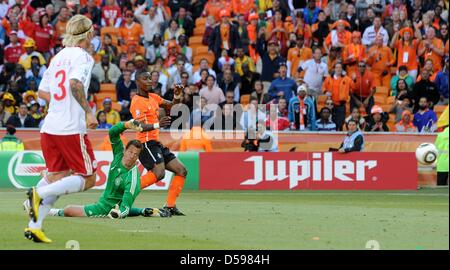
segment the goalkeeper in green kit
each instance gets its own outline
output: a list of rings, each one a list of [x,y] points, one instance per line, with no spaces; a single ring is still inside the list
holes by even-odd
[[[112,147],[114,158],[110,165],[106,187],[97,203],[83,206],[71,205],[67,206],[63,209],[51,209],[49,215],[55,216],[74,217],[97,217],[124,218],[128,216],[142,216],[149,217],[153,216],[166,217],[170,217],[171,213],[163,209],[153,208],[132,208],[132,205],[141,190],[140,183],[140,174],[136,162],[143,147],[140,141],[136,140],[129,141],[125,148],[120,138],[120,134],[127,129],[133,129],[139,131],[143,131],[139,122],[135,120],[129,120],[131,121],[118,123],[109,130],[109,136]]]

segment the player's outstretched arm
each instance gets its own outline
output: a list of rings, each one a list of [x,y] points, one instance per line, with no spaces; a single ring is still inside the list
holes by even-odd
[[[164,116],[166,117],[162,117],[159,123],[151,124],[145,124],[141,123],[143,133],[144,132],[145,132],[158,129],[164,127],[170,126],[171,122],[171,118],[168,116]]]
[[[125,124],[122,122],[120,122],[115,125],[109,129],[109,138],[112,148],[114,156],[116,156],[116,154],[122,154],[124,149],[124,147],[121,139],[120,136],[121,133],[126,130]]]

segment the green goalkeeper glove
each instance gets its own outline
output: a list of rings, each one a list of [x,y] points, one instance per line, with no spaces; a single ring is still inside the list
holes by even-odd
[[[134,119],[132,119],[126,122],[125,123],[125,127],[128,129],[132,129],[137,131],[142,132],[143,129],[140,122]]]

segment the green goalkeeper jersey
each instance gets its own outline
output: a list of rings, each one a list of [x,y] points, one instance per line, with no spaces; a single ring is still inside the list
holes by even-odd
[[[122,158],[124,153],[124,147],[120,137],[120,134],[126,129],[124,123],[120,122],[112,127],[109,131],[109,136],[112,147],[114,158],[110,165],[106,187],[99,200],[98,203],[112,210],[117,203],[119,205],[122,216],[127,216],[135,199],[141,191],[140,184],[140,174],[137,166],[135,166],[129,170],[122,165]]]

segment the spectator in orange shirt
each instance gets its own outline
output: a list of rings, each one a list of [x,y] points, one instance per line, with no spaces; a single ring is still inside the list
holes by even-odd
[[[180,148],[179,151],[184,152],[184,151],[207,152],[212,152],[212,145],[211,140],[201,126],[197,125],[194,125],[188,133],[184,134],[180,144]]]
[[[30,20],[26,13],[23,13],[23,14],[22,18],[18,17],[19,21],[19,26],[23,31],[25,35],[29,37],[34,38],[35,30],[36,27],[39,26],[40,16],[40,12],[36,11],[32,13],[31,20]]]
[[[234,14],[246,14],[253,10],[254,11],[256,11],[256,7],[255,2],[254,0],[232,0]]]
[[[265,38],[266,38],[266,41],[274,39],[278,40],[281,46],[280,47],[280,54],[284,56],[286,56],[287,52],[287,47],[286,43],[288,39],[288,34],[287,29],[284,28],[284,24],[282,18],[282,12],[278,9],[275,13],[275,14],[271,20],[267,22],[267,26]]]
[[[56,25],[55,23],[56,36],[59,38],[57,39],[61,39],[65,33],[67,23],[71,16],[71,14],[68,8],[63,6],[60,10],[58,15]]]
[[[395,125],[394,130],[396,132],[418,132],[417,127],[414,126],[412,120],[412,115],[410,111],[406,110],[405,109],[402,113],[402,117],[400,121]]]
[[[351,75],[353,82],[351,89],[350,110],[353,111],[353,108],[356,107],[361,108],[361,107],[365,108],[366,112],[370,112],[372,107],[374,104],[374,100],[373,96],[375,93],[376,89],[374,85],[374,81],[371,72],[367,69],[365,61],[359,61],[358,66],[359,71]]]
[[[335,118],[334,121],[336,124],[337,131],[341,131],[345,120],[346,114],[346,108],[345,104],[347,103],[353,82],[348,76],[344,75],[343,67],[341,63],[339,62],[334,65],[334,71],[331,75],[326,78],[322,86],[322,90],[326,95],[330,96],[333,101],[334,105]]]
[[[395,63],[395,59],[391,50],[389,47],[383,45],[383,36],[378,35],[375,40],[375,45],[369,49],[367,63],[371,68],[375,83],[375,86],[380,86],[389,87],[390,85],[391,76],[390,71],[390,67]]]
[[[248,24],[247,29],[250,44],[249,47],[249,56],[253,59],[254,63],[257,63],[259,57],[256,50],[256,43],[258,36],[258,23],[259,19],[258,14],[254,13],[250,14],[249,19],[250,23]]]
[[[128,10],[125,14],[125,22],[119,29],[119,39],[122,44],[126,43],[131,40],[139,42],[144,35],[144,33],[142,27],[139,23],[134,22],[134,17],[133,12]]]
[[[429,80],[433,82],[435,82],[434,81],[436,77],[438,72],[434,72],[433,67],[434,66],[433,63],[432,59],[427,59],[423,68],[421,69],[428,71],[429,76]],[[418,79],[414,82],[418,82],[422,79],[422,75],[420,75],[416,78]]]
[[[324,47],[327,53],[329,53],[331,47],[337,47],[342,49],[348,45],[350,44],[352,35],[352,34],[344,28],[349,27],[351,27],[349,23],[343,20],[339,20],[333,24],[332,29],[333,29],[328,35],[324,43]]]
[[[223,11],[225,7],[223,4],[220,0],[209,0],[206,4],[204,8],[204,13],[207,13],[203,15],[207,15],[212,16],[214,17],[216,21],[218,21],[220,20],[219,13],[222,9]]]
[[[365,52],[365,48],[366,47],[361,44],[361,32],[355,31],[352,34],[352,43],[351,43],[343,49],[342,57],[344,65],[345,63],[346,65],[346,69],[347,75],[351,77],[352,75],[353,74],[358,72],[358,68],[357,67],[358,63],[365,60],[366,56]]]
[[[304,37],[300,35],[297,35],[296,46],[296,47],[288,49],[288,53],[287,62],[289,73],[292,78],[297,78],[297,71],[299,66],[304,62],[308,60],[313,58],[312,52],[311,48],[305,46],[304,43]],[[298,76],[303,77],[304,75],[304,71]]]
[[[413,29],[409,28],[404,28],[394,34],[391,43],[391,47],[397,49],[397,70],[401,66],[406,66],[408,69],[408,74],[415,80],[417,76],[418,66],[417,55],[418,41],[415,39],[413,39]],[[400,40],[397,38],[400,37]]]
[[[298,12],[296,18],[296,26],[295,24],[294,32],[298,35],[302,35],[304,38],[304,42],[306,46],[311,47],[312,35],[311,25],[305,23],[304,20],[304,15],[302,12]]]
[[[426,38],[420,43],[418,51],[418,55],[426,60],[431,58],[433,62],[433,69],[435,73],[442,69],[442,58],[444,55],[444,47],[443,42],[439,39],[435,37],[435,28],[429,27],[426,31]]]

